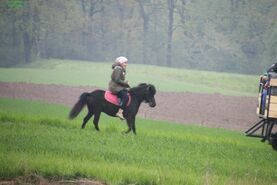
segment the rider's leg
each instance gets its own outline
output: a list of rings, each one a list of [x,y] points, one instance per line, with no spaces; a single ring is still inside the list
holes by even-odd
[[[120,108],[117,114],[117,117],[121,118],[119,119],[124,119],[123,114],[123,112],[125,109],[129,99],[128,96],[128,91],[124,89],[125,90],[120,90],[122,91],[118,92],[118,96],[121,100],[120,105],[121,110]]]
[[[125,109],[129,99],[128,95],[128,91],[124,89],[125,90],[120,91],[121,97],[121,105],[120,105],[123,110]]]

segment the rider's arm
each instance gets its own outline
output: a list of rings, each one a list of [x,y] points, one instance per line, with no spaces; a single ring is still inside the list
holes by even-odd
[[[116,67],[113,72],[112,75],[112,80],[118,84],[124,87],[129,87],[129,86],[128,82],[121,79],[121,75],[123,71],[121,70],[123,69],[119,68]]]

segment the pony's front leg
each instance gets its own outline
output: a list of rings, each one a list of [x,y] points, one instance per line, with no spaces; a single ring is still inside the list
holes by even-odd
[[[131,128],[127,128],[129,129],[123,133],[128,134],[131,130]]]
[[[128,134],[132,129],[130,125],[130,120],[129,119],[125,120],[127,121],[128,129],[128,130],[123,133]]]
[[[135,120],[136,119],[133,120],[132,129],[134,134],[136,134],[136,133]]]
[[[129,117],[125,120],[127,120],[128,129],[125,133],[127,134],[128,133],[132,130],[133,130],[133,133],[136,134],[136,130],[134,125],[135,121],[134,123],[135,119],[131,117]]]

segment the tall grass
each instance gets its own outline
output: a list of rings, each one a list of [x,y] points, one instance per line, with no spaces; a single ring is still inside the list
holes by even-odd
[[[126,124],[119,120],[102,115],[100,122],[100,132],[95,131],[91,123],[84,130],[80,129],[83,113],[74,121],[67,120],[68,108],[51,104],[21,100],[13,100],[0,98],[0,179],[12,178],[21,175],[37,174],[47,177],[61,177],[66,178],[83,177],[100,180],[109,184],[213,184],[265,184],[275,184],[277,180],[276,170],[277,158],[276,152],[272,150],[270,146],[261,143],[256,139],[245,137],[242,133],[204,127],[172,124],[173,123],[137,119],[137,137],[131,134],[127,135],[120,133],[126,129]]]
[[[134,64],[130,63],[128,67],[127,78],[133,86],[134,86],[142,82],[151,83],[155,85],[159,91],[169,91],[207,93],[220,93],[226,95],[249,96],[256,96],[258,81],[258,76],[223,73],[212,72],[191,70],[171,68],[154,66]],[[89,62],[62,60],[53,60],[43,60],[18,68],[0,68],[0,81],[13,82],[23,82],[49,84],[54,84],[92,86],[103,88],[107,88],[108,81],[110,80],[111,70],[111,63]]]

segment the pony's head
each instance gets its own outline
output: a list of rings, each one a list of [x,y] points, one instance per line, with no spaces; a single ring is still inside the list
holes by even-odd
[[[156,91],[155,86],[151,84],[142,83],[137,87],[142,87],[146,90],[144,92],[144,96],[143,98],[145,103],[148,103],[150,107],[155,107],[156,105],[155,97],[154,97],[156,93]]]

